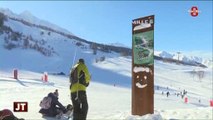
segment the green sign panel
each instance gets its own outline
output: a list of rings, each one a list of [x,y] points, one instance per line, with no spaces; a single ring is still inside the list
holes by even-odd
[[[134,60],[134,64],[143,65],[153,65],[154,63],[154,57],[153,59],[154,53],[154,49],[153,51],[154,43],[154,30],[149,31],[145,32],[144,32],[133,34],[133,48]]]

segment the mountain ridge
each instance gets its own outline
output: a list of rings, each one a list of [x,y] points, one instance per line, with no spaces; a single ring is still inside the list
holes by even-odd
[[[52,53],[58,54],[54,50],[54,48],[49,45],[44,46],[46,42],[49,38],[45,36],[45,34],[47,34],[50,36],[51,32],[53,32],[60,35],[75,41],[76,46],[82,46],[82,43],[85,43],[89,45],[91,49],[93,49],[95,55],[97,50],[105,52],[110,53],[111,51],[119,53],[123,56],[131,56],[132,54],[132,49],[129,48],[117,43],[115,44],[106,45],[89,41],[85,39],[79,37],[72,34],[67,33],[50,27],[48,25],[46,26],[29,22],[31,20],[24,20],[26,19],[21,17],[25,16],[24,17],[30,16],[29,19],[38,19],[34,21],[39,21],[39,19],[33,16],[29,11],[25,11],[18,15],[14,13],[8,9],[1,9],[0,7],[0,12],[4,14],[5,15],[6,14],[7,19],[12,20],[13,24],[18,24],[13,22],[15,21],[21,23],[29,27],[29,29],[33,28],[38,28],[40,33],[40,36],[38,32],[38,36],[37,40],[33,40],[36,38],[31,36],[32,33],[28,33],[26,34],[30,34],[31,35],[25,36],[24,36],[26,33],[22,33],[20,30],[14,31],[14,28],[17,28],[14,25],[12,29],[11,26],[11,22],[7,23],[7,28],[15,37],[17,40],[16,36],[22,36],[18,39],[22,40],[23,46],[21,47],[27,48],[31,48],[37,50],[38,50],[43,54],[48,56],[52,56]],[[201,58],[197,57],[191,57],[191,58],[181,55],[183,56],[179,56],[176,54],[172,54],[165,51],[159,52],[155,51],[155,59],[169,62],[174,63],[178,63],[195,66],[206,67],[208,66],[209,62],[210,61],[206,61],[206,65]],[[9,44],[9,48],[14,46],[14,41],[13,41]],[[35,43],[30,46],[29,42],[30,43],[32,43],[34,42]],[[30,42],[26,40],[27,39],[31,40]],[[20,28],[23,25],[19,25]],[[18,43],[19,46],[22,43]],[[13,39],[11,38],[7,37],[9,38],[7,39]],[[28,29],[24,30],[27,31]],[[29,46],[26,45],[29,44]],[[45,37],[46,37],[46,41],[45,38]],[[43,43],[41,44],[38,43]]]
[[[44,30],[46,30],[57,33],[70,39],[74,39],[80,42],[83,42],[88,44],[98,46],[96,47],[101,49],[98,49],[106,52],[114,51],[119,53],[123,52],[121,53],[125,52],[126,55],[131,55],[131,49],[121,46],[115,46],[111,45],[103,44],[98,43],[89,41],[85,39],[79,37],[72,34],[67,33],[62,31],[57,30],[45,25],[39,25],[35,23],[31,23],[31,22],[24,20],[26,19],[21,18],[17,15],[12,12],[8,9],[9,10],[2,9],[4,10],[0,9],[0,12],[3,11],[4,16],[6,12],[6,16],[10,19],[21,22],[22,23],[29,26],[32,26],[40,28]],[[29,12],[26,14],[30,14]],[[37,17],[36,19],[38,19]],[[8,11],[10,12],[7,12]]]

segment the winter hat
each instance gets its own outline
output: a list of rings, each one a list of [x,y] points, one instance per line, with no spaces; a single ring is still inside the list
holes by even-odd
[[[84,63],[84,59],[82,57],[81,59],[80,57],[79,62]]]
[[[56,89],[54,93],[54,95],[58,97],[59,96],[58,89]]]

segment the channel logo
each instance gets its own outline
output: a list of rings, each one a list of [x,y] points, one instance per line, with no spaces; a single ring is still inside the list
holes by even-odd
[[[28,112],[28,103],[26,102],[14,102],[13,104],[13,108],[14,110],[12,111],[17,112]]]
[[[192,6],[190,10],[188,11],[191,15],[193,17],[197,17],[199,15],[200,11],[199,11],[197,6]]]

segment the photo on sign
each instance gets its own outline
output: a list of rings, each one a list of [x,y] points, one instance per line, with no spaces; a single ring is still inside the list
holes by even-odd
[[[135,34],[133,34],[133,41],[134,57],[134,64],[143,65],[153,65],[153,58],[154,50],[153,52],[154,40],[154,32],[153,30],[151,31]]]

